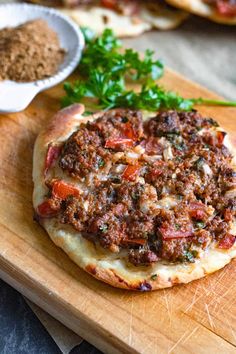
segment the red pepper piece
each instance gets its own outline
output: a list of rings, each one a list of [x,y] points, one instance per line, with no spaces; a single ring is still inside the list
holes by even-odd
[[[189,215],[193,218],[197,220],[203,220],[206,216],[205,205],[203,203],[197,202],[193,202],[189,204],[188,209],[189,211]]]
[[[45,169],[44,173],[46,174],[50,167],[54,165],[55,162],[59,156],[61,149],[61,147],[59,146],[55,146],[50,144],[48,147],[45,163]]]
[[[47,200],[43,202],[37,207],[37,212],[39,215],[39,216],[48,218],[51,217],[56,216],[58,212],[58,210],[53,209],[51,205],[49,200]]]
[[[135,181],[137,175],[140,169],[140,167],[137,163],[136,165],[128,165],[125,169],[122,175],[123,178],[129,181]]]
[[[220,240],[218,244],[218,248],[223,249],[229,249],[234,245],[236,238],[234,235],[227,233],[224,238]]]
[[[160,232],[164,240],[180,238],[185,238],[194,236],[193,235],[193,231],[191,225],[190,225],[186,228],[183,230],[184,229],[175,230],[174,227],[166,222],[164,222],[159,228],[159,232]]]
[[[222,145],[225,137],[226,135],[226,133],[221,131],[217,131],[217,137],[218,145]]]
[[[123,145],[127,147],[133,147],[134,143],[135,142],[131,139],[127,138],[111,138],[107,140],[106,140],[105,144],[105,148],[109,148],[114,149],[118,148]]]
[[[141,239],[125,239],[124,242],[127,243],[140,245],[144,245],[146,243],[146,239],[139,238]]]
[[[69,196],[75,196],[75,197],[80,195],[80,193],[78,189],[72,185],[71,185],[60,180],[56,180],[53,184],[52,189],[52,196],[60,199],[64,200]]]
[[[134,130],[133,127],[130,122],[128,122],[124,124],[124,128],[123,128],[122,132],[124,136],[125,137],[131,139],[135,141],[137,140],[137,135]]]
[[[115,9],[117,5],[117,0],[101,0],[101,5],[108,8],[113,9]]]

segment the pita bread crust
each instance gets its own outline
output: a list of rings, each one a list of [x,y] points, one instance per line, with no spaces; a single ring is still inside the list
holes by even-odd
[[[41,219],[40,222],[47,232],[54,243],[65,251],[67,254],[76,264],[96,278],[116,287],[132,290],[146,291],[171,287],[176,284],[187,283],[223,268],[227,264],[236,256],[236,244],[229,250],[221,250],[212,246],[203,256],[194,263],[184,264],[173,264],[166,262],[160,262],[146,267],[142,266],[136,267],[128,263],[125,258],[126,254],[118,253],[112,253],[93,243],[87,240],[70,225],[64,225],[59,223],[55,217],[48,219]],[[52,142],[56,143],[65,140],[77,129],[81,122],[85,122],[89,120],[94,120],[104,113],[100,112],[88,117],[83,117],[84,105],[76,104],[57,113],[47,127],[44,128],[37,138],[34,149],[33,166],[33,177],[34,185],[33,202],[35,210],[42,201],[47,191],[44,182],[44,168],[45,160],[48,144]]]
[[[175,28],[181,24],[188,16],[186,12],[167,9],[160,6],[159,12],[154,13],[143,7],[140,14],[137,16],[125,16],[108,9],[94,6],[88,9],[83,7],[76,9],[60,9],[66,14],[73,18],[80,26],[88,26],[98,34],[101,34],[107,27],[112,29],[116,35],[120,37],[131,36],[137,36],[154,27],[155,28],[163,30],[167,30]]]
[[[141,11],[140,15],[143,20],[149,23],[152,27],[163,30],[168,30],[173,29],[177,27],[185,20],[186,20],[189,15],[187,12],[177,10],[164,7],[160,4],[155,12],[150,11],[147,7],[144,6]]]
[[[81,26],[90,27],[95,33],[100,34],[104,31],[105,28],[111,28],[118,37],[137,36],[153,28],[164,30],[172,29],[177,27],[189,16],[186,12],[168,9],[162,4],[158,4],[158,11],[152,12],[145,6],[141,9],[141,13],[136,16],[127,16],[117,13],[117,12],[107,8],[96,6],[85,6],[81,5],[77,8],[63,8],[58,6],[58,1],[56,0],[54,4],[49,2],[51,0],[31,0],[31,2],[43,4],[49,6],[57,6],[60,11],[69,16],[77,23]]]
[[[205,3],[201,0],[166,0],[169,4],[194,14],[205,17],[215,22],[228,25],[236,25],[236,16],[232,17],[229,17],[218,14],[212,7]]]
[[[133,17],[125,16],[108,9],[94,6],[88,9],[83,7],[76,9],[60,9],[63,13],[69,16],[77,23],[82,27],[89,26],[95,33],[99,35],[107,28],[111,28],[118,37],[137,36],[141,34],[146,31],[150,30],[152,26],[147,22],[137,17]]]

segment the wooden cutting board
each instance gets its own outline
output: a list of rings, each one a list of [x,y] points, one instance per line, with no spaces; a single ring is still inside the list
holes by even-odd
[[[21,113],[0,116],[0,159],[1,163],[0,198],[0,277],[67,326],[106,353],[236,353],[236,333],[235,329],[236,317],[235,295],[236,273],[236,260],[222,270],[206,278],[189,284],[151,293],[136,293],[113,288],[94,279],[76,266],[61,250],[54,245],[41,227],[33,221],[33,212],[31,198],[33,188],[31,174],[33,145],[38,132],[59,108],[59,98],[64,93],[59,86],[39,95],[33,102],[28,109]],[[162,81],[168,89],[175,90],[186,97],[200,97],[215,98],[215,95],[193,83],[187,81],[169,70]],[[201,112],[216,119],[232,134],[236,134],[236,108],[201,107]]]

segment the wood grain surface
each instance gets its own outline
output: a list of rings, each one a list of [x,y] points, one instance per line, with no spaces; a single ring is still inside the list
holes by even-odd
[[[0,277],[16,288],[30,299],[67,326],[106,353],[236,353],[236,333],[235,329],[236,313],[235,299],[236,269],[236,261],[212,275],[187,285],[177,286],[171,289],[147,293],[130,292],[113,288],[94,279],[76,266],[63,252],[52,243],[43,229],[33,221],[32,197],[32,156],[34,141],[39,131],[59,108],[59,98],[62,94],[62,90],[59,86],[37,96],[28,109],[21,113],[0,116],[0,159],[1,163],[0,198]],[[168,70],[163,81],[166,87],[177,91],[186,97],[197,97],[201,96],[212,98],[216,96],[208,91]],[[236,126],[236,108],[201,107],[201,112],[218,120],[231,134],[235,134]]]

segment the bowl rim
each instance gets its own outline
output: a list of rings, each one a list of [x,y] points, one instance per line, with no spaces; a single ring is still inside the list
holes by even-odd
[[[58,84],[69,76],[75,69],[78,65],[80,58],[81,58],[83,49],[85,45],[85,41],[84,36],[79,26],[68,16],[55,9],[44,6],[32,4],[21,3],[6,3],[4,4],[0,4],[0,17],[1,15],[1,10],[9,8],[16,8],[24,10],[28,10],[38,11],[47,15],[52,16],[58,17],[68,24],[71,31],[73,31],[77,38],[78,44],[74,56],[64,68],[59,70],[56,74],[50,77],[40,80],[28,82],[16,82],[11,80],[11,82],[17,85],[34,85],[38,87],[40,91],[47,89]],[[59,39],[61,38],[60,34],[54,29],[53,29],[57,34]],[[46,18],[43,19],[48,22]]]

